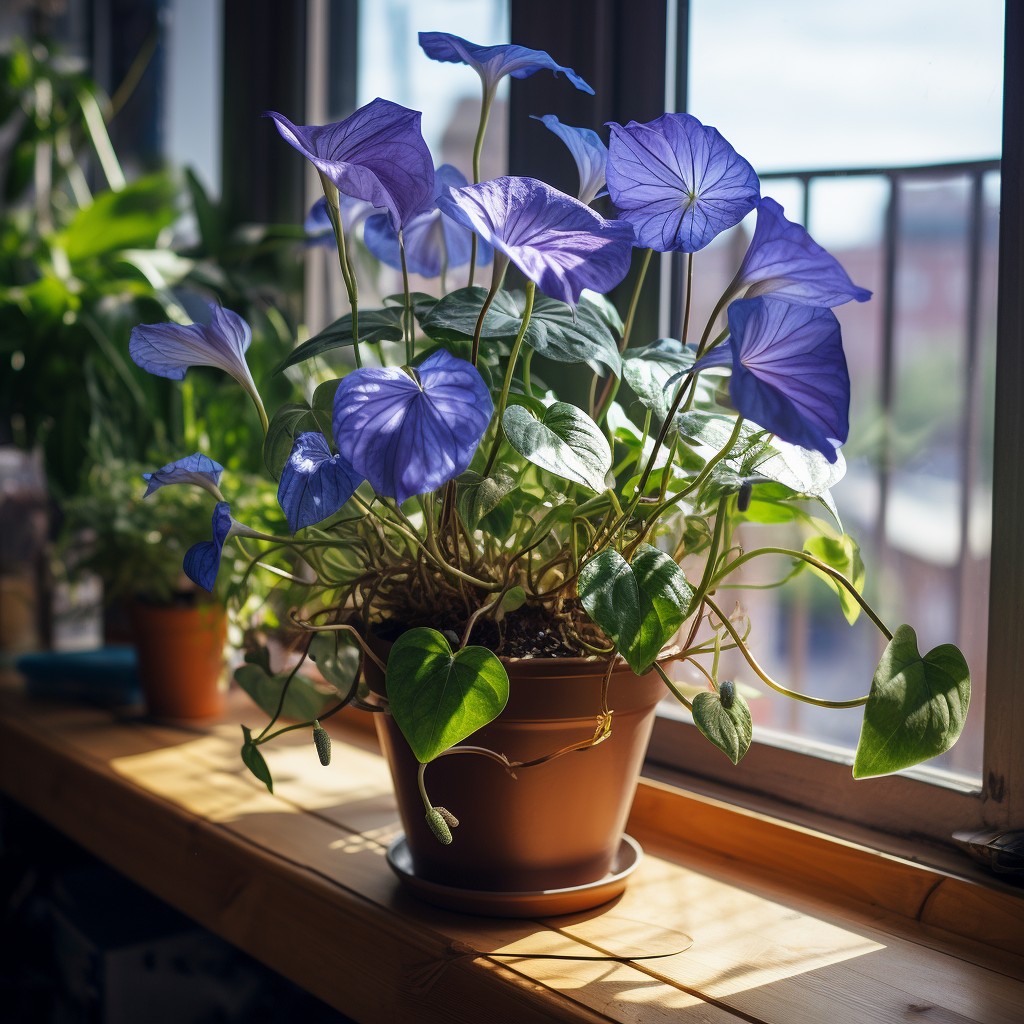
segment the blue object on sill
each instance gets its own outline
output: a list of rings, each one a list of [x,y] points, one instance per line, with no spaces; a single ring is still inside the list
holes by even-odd
[[[137,674],[136,652],[132,646],[109,646],[90,650],[53,652],[46,651],[24,654],[15,661],[15,667],[25,678],[25,692],[30,697],[81,701],[106,706],[138,704],[143,700]]]

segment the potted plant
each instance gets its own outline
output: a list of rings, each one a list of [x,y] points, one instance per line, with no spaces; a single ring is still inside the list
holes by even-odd
[[[131,358],[154,374],[182,378],[190,365],[216,365],[248,392],[266,432],[264,448],[287,528],[255,531],[202,477],[180,468],[180,476],[216,492],[212,539],[195,544],[186,562],[193,580],[212,589],[227,538],[260,548],[262,565],[287,552],[305,565],[305,592],[291,616],[315,654],[332,655],[340,641],[358,643],[367,681],[362,691],[337,672],[338,707],[355,700],[373,708],[394,777],[406,835],[390,851],[392,867],[425,898],[464,909],[517,913],[581,909],[619,891],[637,852],[621,835],[657,700],[671,692],[690,710],[700,731],[735,762],[749,747],[752,721],[742,687],[719,670],[723,651],[742,654],[748,679],[805,701],[762,670],[749,646],[750,622],[720,595],[746,564],[773,556],[835,591],[847,619],[868,615],[886,644],[868,694],[842,703],[865,707],[853,772],[857,778],[894,772],[948,750],[962,729],[970,690],[968,665],[952,644],[921,654],[910,626],[889,630],[862,597],[863,572],[856,543],[844,533],[829,489],[843,476],[850,384],[834,306],[870,296],[761,189],[754,170],[717,131],[689,115],[668,113],[647,124],[611,125],[608,149],[594,132],[542,119],[569,146],[581,170],[580,199],[528,177],[476,181],[489,107],[500,77],[549,70],[588,92],[586,82],[543,52],[516,46],[478,46],[445,33],[424,33],[419,40],[428,57],[470,65],[481,77],[484,98],[470,184],[453,168],[436,169],[419,130],[419,114],[379,98],[336,125],[300,126],[273,112],[275,127],[320,173],[351,310],[293,351],[283,366],[330,364],[341,377],[318,381],[308,399],[268,415],[245,358],[250,332],[239,316],[217,306],[205,325],[142,324],[132,332]],[[684,252],[687,301],[681,338],[640,340],[631,333],[642,271],[623,319],[606,297],[637,258],[645,272],[653,250]],[[697,252],[756,210],[756,228],[742,264],[705,324],[690,324]],[[350,236],[361,203],[365,247],[403,274],[404,290],[373,310],[360,307]],[[589,402],[565,402],[537,378],[536,355],[594,374]],[[260,748],[276,734],[277,715],[259,735],[243,727],[242,759],[270,788],[273,784]],[[409,271],[436,277],[463,266],[468,284],[438,297],[410,291]],[[762,524],[800,523],[806,537],[799,548],[755,543]],[[707,684],[695,695],[675,682],[670,664],[697,666]],[[295,671],[273,677],[283,694],[301,684]],[[610,217],[588,205],[607,187]],[[327,749],[319,721],[309,723],[323,760]],[[302,572],[277,568],[290,587],[302,583]],[[473,282],[490,263],[488,286]]]
[[[60,562],[72,584],[90,575],[100,578],[104,594],[104,635],[108,642],[130,642],[136,646],[139,678],[148,712],[156,717],[189,718],[213,716],[221,711],[225,678],[226,617],[223,597],[198,589],[181,568],[186,547],[182,539],[189,531],[202,528],[208,514],[199,495],[186,488],[172,489],[167,495],[151,499],[148,494],[159,489],[159,473],[145,496],[138,490],[143,469],[119,459],[93,465],[79,494],[64,504],[64,526],[59,545]]]

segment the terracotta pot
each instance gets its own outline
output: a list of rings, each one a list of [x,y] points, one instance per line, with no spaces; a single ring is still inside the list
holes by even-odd
[[[531,894],[580,886],[594,888],[593,906],[611,897],[593,884],[609,875],[623,845],[623,833],[652,729],[656,704],[664,695],[664,686],[656,672],[638,678],[624,663],[613,673],[608,697],[614,721],[610,737],[596,746],[517,771],[515,779],[496,760],[473,754],[442,756],[426,769],[426,788],[433,804],[445,807],[461,821],[451,845],[445,847],[429,832],[417,784],[417,762],[390,714],[375,715],[380,741],[391,768],[414,877],[425,884],[512,894]],[[513,761],[530,761],[593,735],[600,710],[604,663],[587,658],[537,659],[505,661],[510,676],[510,699],[497,720],[464,741],[502,753]],[[520,901],[524,916],[534,912],[533,904]],[[572,910],[586,906],[586,895],[572,903]],[[429,892],[425,894],[432,902],[446,902]],[[518,914],[514,900],[510,911],[485,911]],[[369,683],[379,689],[381,679]]]
[[[167,607],[136,602],[131,611],[134,641],[137,653],[139,678],[148,712],[158,718],[183,719],[213,717],[222,713],[225,693],[224,650],[226,639],[226,614],[222,605],[206,604],[193,607]]]

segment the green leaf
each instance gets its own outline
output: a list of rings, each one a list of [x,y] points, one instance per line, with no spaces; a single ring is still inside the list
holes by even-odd
[[[854,586],[858,593],[862,593],[865,580],[865,569],[858,544],[848,535],[844,534],[838,537],[821,535],[807,538],[802,549],[843,574]],[[844,615],[851,625],[859,618],[861,606],[845,587],[836,582],[832,577],[813,566],[808,566],[813,573],[820,578],[838,595]]]
[[[460,742],[496,718],[507,702],[509,685],[505,668],[493,653],[482,647],[466,647],[453,654],[447,639],[439,631],[422,627],[407,631],[393,644],[387,664],[386,688],[392,714],[418,761],[427,763],[452,746]]]
[[[650,345],[627,350],[623,365],[622,376],[644,407],[651,409],[660,422],[666,417],[677,387],[666,384],[672,375],[690,368],[694,362],[694,351],[683,348],[676,339],[661,339]]]
[[[321,356],[336,349],[351,346],[353,342],[351,313],[347,313],[296,348],[280,365],[275,372],[280,372],[288,367],[312,358]],[[360,343],[374,343],[384,341],[401,341],[403,334],[401,322],[403,311],[401,307],[393,306],[383,309],[359,310],[358,327]]]
[[[653,546],[639,545],[631,565],[614,549],[605,549],[581,569],[578,579],[578,594],[587,613],[613,641],[634,672],[639,675],[645,673],[685,620],[693,594],[683,572],[671,557]]]
[[[308,655],[328,684],[342,697],[346,697],[356,683],[361,660],[359,647],[353,640],[336,632],[324,632],[316,634],[311,642]]]
[[[224,239],[223,221],[219,211],[211,201],[201,182],[191,169],[186,168],[185,173],[187,187],[190,194],[199,232],[201,246],[207,253],[218,254],[222,251]]]
[[[742,694],[734,691],[730,706],[726,708],[718,692],[702,691],[694,697],[692,707],[694,723],[702,734],[729,757],[733,764],[737,764],[749,748],[752,737],[752,720],[748,704]]]
[[[438,301],[437,297],[426,293],[413,291],[410,296],[412,304],[414,317],[418,322],[422,322],[426,315],[431,311]],[[404,308],[405,302],[405,297],[403,293],[398,293],[387,296],[382,300],[385,306],[396,306]]]
[[[775,441],[761,453],[752,454],[749,465],[741,471],[746,475],[756,474],[785,485],[796,494],[816,497],[841,526],[841,521],[830,489],[843,479],[847,469],[845,459],[841,451],[837,451],[836,463],[829,463],[822,453]]]
[[[588,363],[596,372],[603,373],[610,368],[617,376],[621,371],[621,360],[615,338],[605,316],[605,307],[583,297],[575,309],[567,304],[539,294],[535,300],[530,322],[524,340],[525,344],[549,359],[567,363]],[[423,329],[430,337],[443,341],[473,336],[486,295],[486,289],[475,287],[460,289],[442,298],[422,319]],[[496,340],[513,340],[520,330],[525,309],[525,295],[520,292],[498,291],[482,324],[481,337]]]
[[[332,422],[334,400],[340,381],[340,377],[320,383],[315,390],[311,404],[313,411],[318,414],[321,424],[329,430]]]
[[[275,479],[279,479],[293,447],[295,439],[300,433],[312,431],[324,432],[327,437],[331,437],[331,417],[329,413],[317,412],[307,404],[288,403],[277,409],[270,422],[263,447],[264,464]]]
[[[241,758],[244,764],[257,779],[265,784],[269,792],[273,793],[273,780],[267,764],[262,754],[252,739],[250,730],[246,726],[241,725],[244,740],[241,750]]]
[[[962,731],[970,702],[970,671],[962,653],[954,645],[946,644],[935,648],[923,657],[919,653],[915,631],[907,624],[897,629],[882,656],[873,678],[853,766],[853,777],[864,778],[893,773],[939,755],[952,747]]]
[[[235,680],[265,714],[272,716],[277,712],[282,689],[290,673],[284,672],[270,675],[259,665],[250,663],[237,667],[234,674]],[[318,717],[333,701],[333,696],[320,691],[312,681],[300,674],[296,674],[289,685],[282,711],[282,717],[296,721],[310,721]]]
[[[516,486],[515,480],[499,472],[495,477],[483,477],[476,473],[468,471],[458,477],[457,506],[460,516],[469,529],[475,530],[483,519],[495,510],[504,497],[510,493]]]
[[[569,403],[555,402],[546,411],[540,422],[523,406],[510,406],[504,413],[502,424],[509,444],[530,462],[558,476],[584,485],[599,492],[606,488],[606,476],[611,467],[611,453],[606,437],[590,417]]]
[[[159,173],[141,178],[117,192],[107,191],[97,194],[92,203],[78,211],[66,228],[55,237],[56,246],[64,249],[72,263],[104,255],[123,249],[152,249],[156,247],[160,233],[174,222],[177,214],[174,205],[176,188],[170,175]]]

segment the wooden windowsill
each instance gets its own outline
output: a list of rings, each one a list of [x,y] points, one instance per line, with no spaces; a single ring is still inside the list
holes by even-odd
[[[172,728],[72,705],[29,702],[14,686],[0,689],[0,790],[157,895],[358,1021],[474,1022],[599,1021],[804,1022],[828,1018],[831,1024],[917,1019],[1000,1024],[1021,1021],[1024,1004],[1024,897],[1014,892],[947,875],[656,783],[642,782],[629,826],[648,854],[621,899],[585,915],[526,921],[475,918],[430,908],[402,892],[383,853],[398,829],[387,769],[364,735],[336,730],[333,765],[322,769],[304,732],[284,736],[267,755],[276,781],[274,797],[252,780],[239,763],[240,721],[259,717],[239,700],[222,722],[197,728]],[[660,960],[594,960],[682,949]]]

